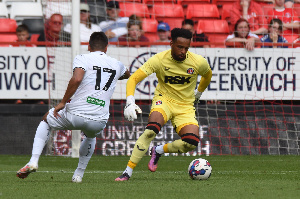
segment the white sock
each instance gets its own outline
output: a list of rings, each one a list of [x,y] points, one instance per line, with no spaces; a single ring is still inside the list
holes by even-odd
[[[163,146],[165,145],[161,145],[157,146],[155,151],[159,154],[164,154],[164,151]]]
[[[38,164],[39,158],[42,152],[44,147],[46,144],[49,137],[49,133],[50,129],[49,125],[45,121],[41,121],[38,127],[37,128],[34,140],[32,152],[32,156],[29,162],[31,164],[39,165]]]
[[[94,152],[95,148],[96,140],[96,136],[95,138],[91,138],[85,137],[80,146],[79,153],[79,160],[77,169],[75,171],[73,176],[79,175],[79,176],[83,177],[84,172],[88,164],[88,163],[92,156]]]
[[[127,173],[129,176],[130,178],[132,175],[133,169],[128,166],[127,167],[123,173]]]

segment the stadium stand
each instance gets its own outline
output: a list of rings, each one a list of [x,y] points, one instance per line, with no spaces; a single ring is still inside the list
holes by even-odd
[[[189,4],[210,4],[210,0],[178,0],[177,2],[183,6],[187,6]]]
[[[157,20],[153,19],[143,18],[142,21],[143,27],[143,31],[149,33],[155,33],[157,32],[157,28],[158,24]]]
[[[17,24],[15,20],[14,19],[0,18],[0,42],[13,42],[17,40],[16,32]],[[8,47],[11,45],[7,44],[0,44],[0,47]]]
[[[52,14],[56,13],[60,13],[63,16],[64,24],[70,23],[71,21],[71,8],[72,6],[70,2],[57,2],[47,1],[47,2],[44,9],[45,14],[45,18],[48,19],[50,18]]]
[[[44,30],[44,20],[42,19],[24,19],[22,22],[22,24],[25,24],[28,28],[30,34],[38,34],[42,31]]]
[[[226,20],[199,20],[198,22],[197,31],[198,35],[200,33],[206,33],[223,34],[229,34],[229,29],[228,24]]]
[[[211,45],[211,47],[219,47],[224,48],[225,46],[225,40],[229,34],[230,33],[227,21],[225,20],[199,20],[198,22],[197,29],[197,33],[205,33],[208,37],[210,42],[217,42],[222,43],[224,44],[219,44]]]
[[[43,18],[43,15],[42,6],[40,3],[30,2],[12,2],[11,7],[10,14],[10,18],[13,19],[15,19],[19,24],[23,19],[28,18]]]
[[[0,18],[8,18],[8,10],[5,3],[0,3]]]
[[[176,19],[170,18],[166,18],[162,21],[168,23],[170,27],[171,31],[173,28],[181,28],[183,19],[179,18],[179,19],[174,18]]]
[[[119,2],[120,7],[120,11],[119,16],[122,17],[128,17],[133,14],[134,14],[142,18],[149,18],[150,16],[148,8],[146,4],[142,3],[133,3],[123,2]]]
[[[202,19],[219,19],[220,15],[217,6],[214,4],[205,4],[201,5],[197,4],[189,4],[187,9],[186,18],[189,19],[197,20]]]
[[[157,32],[157,28],[158,24],[157,20],[153,19],[143,18],[142,21],[142,23],[144,34],[149,40],[150,42],[154,42],[154,41],[158,40]]]
[[[184,18],[184,14],[182,6],[178,4],[162,4],[156,3],[149,9],[152,17],[159,21],[164,21],[164,19],[168,18],[179,19],[183,20]]]
[[[84,1],[89,5],[90,11],[90,16],[92,23],[98,24],[102,21],[106,20],[106,16],[105,1],[99,1],[89,0]]]
[[[13,19],[4,18],[0,18],[0,31],[1,35],[3,33],[8,34],[6,33],[11,33],[15,34],[17,26],[17,24],[15,20]]]
[[[163,4],[161,3],[168,4],[177,4],[178,0],[143,0],[141,1],[149,6],[153,6],[151,5],[159,3]]]

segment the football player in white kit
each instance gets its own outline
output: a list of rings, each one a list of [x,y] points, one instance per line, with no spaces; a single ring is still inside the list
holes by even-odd
[[[56,107],[51,109],[44,115],[42,120],[37,128],[34,140],[31,159],[26,165],[17,172],[17,177],[24,179],[32,172],[35,172],[38,168],[38,161],[49,136],[50,130],[80,130],[87,136],[80,145],[78,166],[73,175],[72,182],[82,182],[83,175],[89,161],[94,151],[96,142],[96,136],[104,130],[109,116],[109,110],[110,100],[115,88],[118,79],[128,79],[130,74],[126,67],[119,61],[106,55],[108,44],[108,39],[103,32],[94,32],[90,37],[88,49],[90,53],[76,56],[73,63],[73,75],[69,82],[67,89],[63,98]]]

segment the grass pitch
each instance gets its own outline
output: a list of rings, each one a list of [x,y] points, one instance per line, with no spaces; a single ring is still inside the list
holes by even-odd
[[[74,158],[43,156],[40,158],[39,169],[36,173],[31,174],[25,179],[20,179],[16,177],[16,171],[26,164],[29,160],[31,156],[22,156],[0,155],[0,199],[9,198],[15,199],[22,198],[82,198],[86,199],[91,198],[103,198],[107,199],[114,198],[149,198],[153,199],[168,198],[177,198],[181,199],[190,198],[212,198],[216,199],[223,198],[236,198],[240,199],[251,198],[268,198],[272,199],[281,198],[285,199],[294,198],[300,198],[300,156],[208,156],[210,157],[201,156],[209,161],[213,168],[211,179],[204,181],[199,181],[191,180],[187,173],[188,164],[197,157],[176,156],[178,157],[162,157],[159,162],[158,170],[154,173],[148,172],[147,165],[150,158],[149,156],[143,158],[136,168],[132,177],[128,182],[115,182],[114,179],[120,175],[125,168],[129,157],[115,157],[93,156],[87,168],[82,183],[79,184],[71,183],[71,178],[79,160]]]

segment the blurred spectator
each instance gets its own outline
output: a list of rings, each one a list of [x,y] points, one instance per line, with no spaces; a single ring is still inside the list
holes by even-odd
[[[284,3],[285,1],[284,5],[285,3],[285,8],[293,8],[294,4],[294,0],[285,0]],[[299,2],[298,1],[298,3],[299,3]]]
[[[83,42],[89,42],[90,35],[94,32],[100,32],[101,30],[99,26],[91,23],[89,8],[89,5],[84,3],[80,3],[80,41]],[[70,29],[72,28],[71,24],[66,24],[65,28],[64,26],[64,31],[70,33],[71,33],[72,30]]]
[[[28,27],[26,25],[22,24],[23,25],[19,25],[16,29],[16,33],[18,40],[17,38],[16,42],[30,42],[30,36]],[[29,47],[34,47],[36,46],[30,43],[27,44],[20,45],[18,44],[14,44],[11,46],[16,46],[18,47],[22,46]]]
[[[254,49],[255,45],[255,42],[259,42],[260,40],[258,36],[257,35],[250,32],[250,26],[247,20],[246,20],[242,18],[236,22],[234,29],[234,33],[233,34],[228,36],[226,40],[226,42],[240,42],[245,45],[244,46],[246,49],[250,51]]]
[[[56,13],[52,15],[48,21],[46,21],[45,26],[45,31],[42,31],[39,36],[38,41],[43,41],[58,42],[69,42],[71,41],[71,37],[69,33],[62,31],[63,21],[63,17],[61,14],[57,13]]]
[[[268,34],[261,38],[261,42],[267,42],[275,44],[278,43],[286,43],[288,42],[285,38],[280,35],[282,32],[283,24],[281,20],[279,19],[272,19],[269,25]],[[277,45],[271,46],[266,46],[262,45],[262,48],[288,48],[288,46],[275,46]]]
[[[250,26],[250,31],[255,34],[262,34],[267,33],[268,24],[266,19],[263,14],[263,11],[260,4],[257,3],[252,0],[239,0],[241,1],[235,3],[230,12],[231,12],[230,23],[235,25],[237,21],[241,18],[243,18],[249,22]]]
[[[170,34],[170,25],[169,27],[168,23],[167,23],[162,22],[158,24],[157,29],[157,34],[159,38],[160,39],[156,41],[158,42],[170,42],[170,38],[169,40]]]
[[[283,23],[283,35],[287,35],[298,34],[298,30],[300,26],[300,22],[299,17],[296,11],[291,8],[285,8],[284,0],[274,0],[274,8],[268,12],[267,17],[269,23],[273,18],[277,18],[281,20]]]
[[[195,42],[209,42],[208,38],[204,33],[198,34],[196,32],[194,28],[194,21],[190,19],[185,19],[182,23],[182,28],[185,29],[189,30],[191,33],[192,31],[193,37],[192,41]],[[209,45],[203,45],[204,48],[209,48]]]
[[[149,42],[149,39],[143,35],[142,22],[139,16],[133,15],[132,14],[129,18],[129,22],[127,23],[128,33],[128,34],[120,36],[118,39],[119,42],[127,41],[128,42]],[[132,47],[146,47],[149,45],[135,45],[127,44],[127,46]],[[120,46],[122,46],[121,44]]]
[[[128,33],[127,26],[129,19],[128,17],[119,17],[120,8],[119,6],[119,2],[117,1],[109,1],[107,4],[107,8],[106,12],[107,12],[108,19],[107,21],[103,21],[100,23],[100,27],[109,39],[110,42],[114,42],[118,41],[118,37],[119,37]]]
[[[30,41],[30,37],[28,28],[27,26],[22,24],[23,25],[19,25],[16,29],[16,34],[18,38],[17,42],[18,41],[19,42]]]

